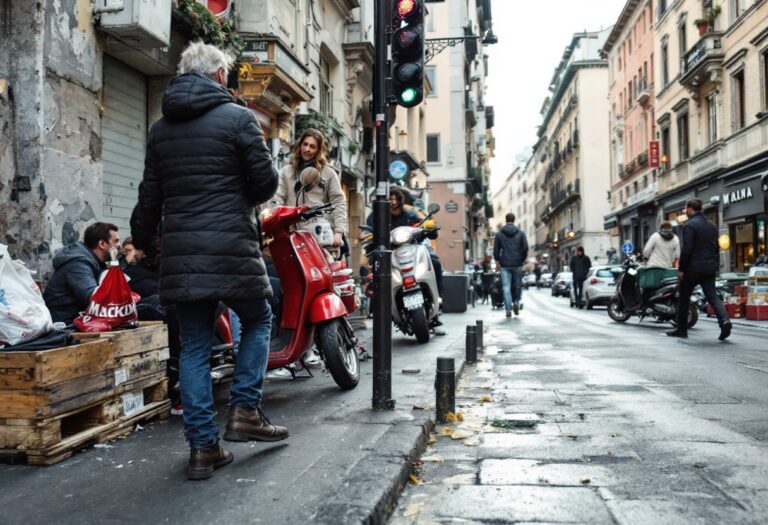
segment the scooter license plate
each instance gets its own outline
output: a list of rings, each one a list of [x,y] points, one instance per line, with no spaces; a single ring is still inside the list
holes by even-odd
[[[424,303],[423,297],[421,293],[415,294],[403,295],[403,304],[406,309],[411,310],[422,307]]]

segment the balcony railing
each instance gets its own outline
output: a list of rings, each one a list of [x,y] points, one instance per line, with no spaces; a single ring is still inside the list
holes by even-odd
[[[636,99],[637,103],[644,107],[648,105],[650,101],[651,96],[651,92],[653,84],[649,84],[646,77],[641,77],[638,81],[636,91]]]
[[[580,196],[580,180],[576,179],[573,183],[568,183],[564,189],[556,191],[553,189],[550,193],[550,201],[545,207],[540,216],[542,221],[546,223],[555,214],[563,208],[569,203],[579,198]]]
[[[681,68],[680,83],[687,87],[696,87],[705,82],[708,76],[707,74],[711,68],[719,69],[722,63],[725,54],[722,47],[721,33],[717,32],[709,32],[704,35],[685,55],[682,59]]]

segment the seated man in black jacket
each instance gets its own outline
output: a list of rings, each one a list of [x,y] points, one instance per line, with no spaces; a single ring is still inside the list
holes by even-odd
[[[111,248],[120,249],[118,227],[111,223],[96,222],[86,228],[82,242],[77,242],[62,249],[53,259],[54,272],[44,290],[43,297],[54,322],[62,322],[69,325],[88,306],[91,296],[98,285],[101,272],[105,269],[104,263],[110,258]]]

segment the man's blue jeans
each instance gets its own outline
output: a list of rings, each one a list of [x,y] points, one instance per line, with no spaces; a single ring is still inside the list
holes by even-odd
[[[502,288],[504,300],[505,308],[508,313],[512,310],[512,303],[520,303],[522,291],[522,267],[515,267],[511,268],[501,268],[501,274]]]
[[[218,443],[219,437],[212,391],[210,371],[210,360],[213,341],[217,300],[177,303],[177,309],[182,345],[180,364],[180,382],[185,434],[192,448],[212,447]],[[242,327],[241,340],[230,395],[229,406],[246,405],[254,408],[261,403],[263,382],[267,365],[271,325],[271,309],[266,299],[230,300],[225,303],[239,315]]]

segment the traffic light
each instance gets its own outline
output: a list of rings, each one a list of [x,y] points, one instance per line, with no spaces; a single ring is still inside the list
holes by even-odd
[[[416,106],[423,100],[424,62],[425,43],[424,38],[424,0],[393,0],[392,25],[393,34],[391,43],[392,59],[392,95],[398,105],[408,108]]]

